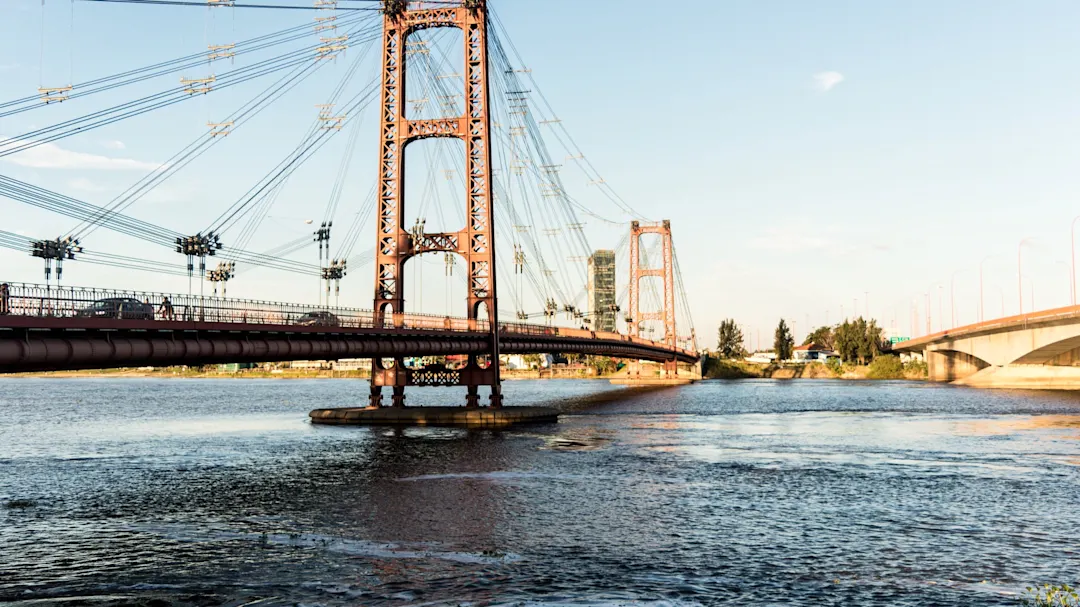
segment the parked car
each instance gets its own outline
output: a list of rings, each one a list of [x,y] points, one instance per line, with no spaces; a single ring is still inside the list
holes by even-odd
[[[341,325],[339,318],[335,315],[327,311],[313,311],[302,315],[295,323],[296,325],[307,326],[314,326],[337,327]]]
[[[89,306],[77,312],[77,317],[129,319],[148,320],[153,320],[155,311],[153,306],[139,301],[133,298],[106,298],[94,302]]]

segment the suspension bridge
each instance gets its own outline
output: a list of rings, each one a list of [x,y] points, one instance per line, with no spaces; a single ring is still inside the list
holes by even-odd
[[[126,121],[138,122],[172,107],[220,97],[235,106],[211,105],[217,113],[195,137],[102,205],[31,180],[0,174],[0,202],[34,208],[36,222],[66,218],[76,225],[56,227],[57,238],[28,234],[5,220],[0,246],[26,256],[6,259],[44,265],[44,283],[9,280],[0,287],[0,372],[352,358],[373,360],[368,407],[382,408],[384,387],[391,390],[391,406],[404,407],[406,386],[466,386],[466,408],[481,408],[480,387],[487,387],[489,408],[502,407],[499,355],[554,352],[587,354],[659,362],[667,375],[699,360],[670,222],[644,219],[600,174],[554,111],[488,1],[318,0],[308,5],[227,0],[78,0],[99,10],[142,4],[141,11],[204,9],[211,19],[225,11],[296,9],[300,23],[238,41],[218,41],[187,55],[82,81],[40,87],[33,94],[0,103],[0,116],[37,125],[0,142],[0,159],[11,159]],[[313,108],[295,143],[231,202],[212,205],[212,220],[198,222],[197,205],[172,227],[136,217],[165,181],[229,159],[245,136],[258,136],[274,106],[299,98]],[[289,198],[289,182],[329,158],[336,163],[320,222],[282,243],[273,217]],[[67,285],[71,274],[87,266],[110,268],[109,280],[118,282],[133,274],[188,278],[188,292]],[[318,303],[228,297],[245,289],[248,271],[294,294],[318,282]],[[370,307],[340,306],[342,281],[370,263],[375,285]],[[358,175],[355,153],[363,138],[365,115],[378,150],[374,174]],[[423,277],[424,259],[435,256],[443,275]],[[617,243],[612,248],[593,248],[599,232]],[[311,213],[314,193],[305,190],[301,212]],[[367,196],[350,195],[357,182],[366,183]],[[441,291],[434,304],[423,296],[435,286]],[[460,364],[445,357],[466,355]]]

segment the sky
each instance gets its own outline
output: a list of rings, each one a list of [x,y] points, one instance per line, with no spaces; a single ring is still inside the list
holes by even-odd
[[[710,346],[720,321],[731,317],[743,326],[752,346],[767,344],[780,317],[795,325],[796,336],[854,313],[870,316],[904,336],[924,333],[928,302],[933,330],[977,321],[981,298],[987,318],[1018,313],[1018,251],[1025,312],[1070,304],[1070,226],[1078,213],[1080,136],[1080,45],[1080,4],[1066,0],[913,2],[817,1],[687,1],[678,6],[633,0],[490,0],[543,95],[605,182],[648,220],[670,219],[699,343]],[[199,51],[209,45],[311,21],[307,11],[186,8],[46,0],[4,0],[0,25],[0,100],[33,95],[38,86],[60,86]],[[207,129],[205,124],[242,101],[245,94],[223,92],[0,159],[1,173],[102,205]],[[199,230],[291,149],[347,62],[343,61],[263,115],[239,141],[230,141],[129,209],[131,215],[184,232]],[[261,250],[311,231],[303,219],[320,219],[345,147],[341,136],[291,181],[251,249]],[[257,269],[230,285],[230,295],[311,302],[319,295],[315,281]],[[186,292],[187,279],[77,265],[66,266],[65,283]],[[9,137],[128,98],[130,90],[0,118],[0,136]],[[629,218],[589,189],[587,176],[565,172],[566,187],[613,225],[589,218],[589,245],[613,249]],[[0,197],[0,229],[36,235],[61,234],[76,222]],[[355,212],[374,179],[376,147],[373,131],[358,147],[341,206],[343,219]],[[418,274],[418,304],[439,313],[462,295],[447,283],[442,260],[431,259]],[[41,263],[24,254],[0,249],[2,280],[41,282]],[[183,261],[101,230],[83,245],[115,253]],[[360,268],[342,285],[342,303],[369,308],[373,268]],[[357,250],[368,248],[375,228],[369,221]]]

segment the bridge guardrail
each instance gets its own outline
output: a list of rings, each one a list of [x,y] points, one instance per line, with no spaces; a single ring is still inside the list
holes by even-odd
[[[356,328],[427,329],[463,332],[472,331],[487,332],[490,326],[488,322],[434,315],[414,314],[387,314],[380,320],[372,310],[202,296],[128,290],[115,290],[79,287],[49,287],[34,284],[4,283],[0,287],[0,315],[60,318],[109,318],[121,320],[140,320],[316,326]]]
[[[60,287],[23,283],[0,283],[0,316],[14,316],[56,318],[100,318],[122,320],[138,320],[250,324],[267,325],[436,330],[459,332],[489,332],[490,321],[424,314],[388,314],[380,320],[372,310],[204,296],[142,291],[102,289],[86,287]],[[536,337],[560,337],[620,341],[662,349],[670,349],[670,345],[634,336],[563,327],[505,322],[500,324],[500,333]],[[694,356],[690,351],[674,348],[680,352]]]

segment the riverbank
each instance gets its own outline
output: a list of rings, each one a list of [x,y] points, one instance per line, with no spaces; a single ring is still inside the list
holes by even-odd
[[[828,365],[818,362],[799,364],[772,364],[750,363],[743,360],[706,359],[704,374],[706,379],[740,379],[761,378],[784,379],[833,379],[856,380],[926,380],[927,372],[925,364],[920,362],[903,364],[896,356],[881,356],[869,365],[836,364]]]

